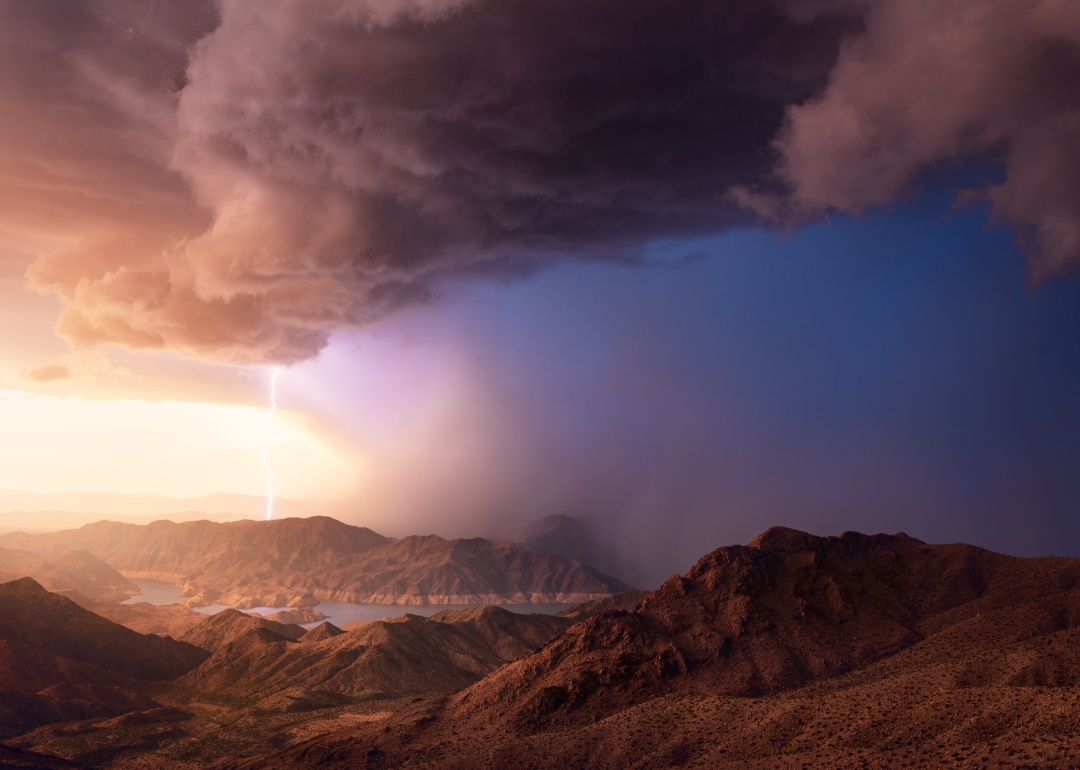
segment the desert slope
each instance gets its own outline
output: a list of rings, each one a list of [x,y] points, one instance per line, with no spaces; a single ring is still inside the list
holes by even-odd
[[[611,610],[632,610],[652,593],[642,590],[634,590],[582,603],[559,611],[556,616],[580,622],[599,612]]]
[[[81,550],[63,550],[50,554],[47,558],[28,550],[0,548],[0,583],[26,577],[30,577],[49,590],[75,590],[90,598],[103,602],[119,602],[139,593],[138,588],[117,571],[87,551]]]
[[[66,598],[50,593],[30,578],[0,584],[0,737],[7,738],[45,724],[91,718],[110,718],[129,713],[157,709],[160,705],[148,695],[146,680],[161,680],[181,675],[205,660],[209,653],[172,639],[139,634],[91,613]]]
[[[461,711],[475,713],[476,702],[498,704],[504,720],[550,721],[590,719],[664,693],[689,691],[746,696],[782,691],[859,668],[915,644],[931,634],[977,614],[1071,590],[1080,585],[1080,560],[1014,558],[964,545],[928,545],[907,536],[846,534],[824,539],[787,529],[772,528],[747,546],[723,547],[702,558],[686,575],[671,577],[634,611],[604,611],[568,631],[542,650],[493,676],[460,700]]]
[[[312,606],[323,600],[405,605],[540,602],[582,602],[625,591],[630,587],[587,566],[506,542],[493,543],[479,538],[449,541],[435,536],[409,537],[397,541],[324,517],[219,524],[206,521],[178,524],[162,521],[143,526],[102,521],[76,530],[43,534],[11,533],[0,537],[0,547],[21,548],[45,555],[74,547],[83,548],[128,576],[161,579],[176,583],[195,606],[218,602],[242,609],[258,606]]]
[[[142,634],[168,635],[175,639],[179,639],[197,625],[206,620],[208,616],[180,604],[166,605],[153,605],[143,602],[124,604],[93,600],[78,591],[58,590],[53,592],[65,597],[93,613]]]
[[[270,631],[274,634],[294,641],[305,635],[306,630],[297,625],[280,623],[255,615],[251,615],[230,609],[209,617],[206,621],[189,631],[181,640],[211,653],[215,652],[220,648],[252,630],[263,629]]]
[[[1080,749],[1080,706],[1071,689],[1080,683],[1080,559],[1016,559],[965,545],[928,545],[909,537],[850,533],[827,539],[774,527],[749,545],[721,548],[700,560],[686,575],[669,580],[634,611],[602,611],[458,694],[405,707],[383,723],[317,739],[265,760],[225,761],[220,767],[344,767],[359,757],[379,757],[373,767],[485,768],[668,767],[858,767],[968,761],[1013,766],[1044,759],[1049,767],[1070,767]]]
[[[539,614],[521,615],[495,607],[442,612],[431,618],[405,616],[394,621],[374,621],[345,634],[327,624],[307,633],[231,610],[212,617],[187,638],[216,652],[211,658],[179,680],[154,685],[153,696],[162,706],[119,717],[73,713],[65,724],[33,728],[8,741],[24,749],[43,751],[112,770],[197,770],[231,754],[260,755],[318,735],[381,719],[418,697],[440,694],[469,685],[510,659],[536,648],[570,624],[567,620]]]
[[[320,577],[316,594],[325,599],[369,603],[417,605],[438,604],[485,604],[551,602],[578,603],[624,591],[630,588],[618,579],[550,553],[540,553],[507,541],[493,542],[480,538],[448,540],[432,535],[407,537],[390,544],[370,549]]]
[[[186,673],[208,657],[204,651],[185,643],[154,635],[143,635],[98,616],[66,598],[47,591],[30,578],[0,584],[0,639],[120,673],[137,679],[152,680],[170,679]]]
[[[194,690],[254,699],[273,699],[261,704],[260,708],[296,708],[299,702],[346,696],[353,700],[389,699],[455,691],[471,684],[511,660],[532,651],[569,626],[571,621],[540,614],[518,615],[494,606],[460,611],[445,611],[427,619],[409,614],[390,621],[374,621],[352,631],[296,643],[297,635],[286,636],[267,621],[262,624],[217,616],[194,632],[190,640],[209,635],[219,627],[225,632],[214,639],[214,655],[179,681]]]
[[[74,548],[85,549],[128,577],[157,579],[182,585],[186,597],[208,592],[207,603],[228,598],[230,591],[247,582],[251,587],[243,593],[252,603],[235,602],[236,606],[301,606],[314,603],[304,576],[335,564],[352,555],[391,541],[367,529],[349,526],[327,517],[218,523],[205,520],[179,523],[164,520],[142,525],[102,521],[73,530],[39,534],[11,533],[0,537],[0,547],[24,548],[44,555]],[[194,575],[202,578],[202,582],[191,582]]]

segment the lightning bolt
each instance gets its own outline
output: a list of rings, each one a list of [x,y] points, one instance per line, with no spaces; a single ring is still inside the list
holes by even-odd
[[[273,370],[270,382],[270,407],[265,424],[261,455],[261,461],[266,474],[267,494],[268,499],[267,503],[266,520],[272,520],[274,499],[272,470],[267,459],[267,448],[272,420],[277,406],[276,397],[276,382],[282,368],[276,366]]]

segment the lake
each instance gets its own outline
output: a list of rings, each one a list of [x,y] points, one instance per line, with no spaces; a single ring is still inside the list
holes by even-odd
[[[462,610],[474,605],[429,605],[419,606],[360,604],[344,602],[322,601],[314,610],[327,615],[330,622],[339,627],[347,622],[380,620],[397,617],[406,614],[428,617],[444,610]],[[182,599],[179,588],[167,582],[128,578],[142,591],[142,595],[126,599],[122,604],[148,603],[154,605],[178,604]],[[520,614],[538,613],[553,614],[573,605],[561,603],[533,603],[529,604],[500,604],[500,608]],[[226,605],[211,605],[207,607],[195,608],[198,612],[211,615],[230,608]],[[265,615],[276,613],[287,608],[256,607],[243,611]],[[318,626],[320,622],[301,624],[307,628]]]

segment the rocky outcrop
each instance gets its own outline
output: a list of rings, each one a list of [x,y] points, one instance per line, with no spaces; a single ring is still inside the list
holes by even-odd
[[[852,532],[826,539],[783,528],[773,528],[746,546],[723,547],[702,558],[687,574],[670,578],[633,611],[616,610],[597,613],[538,652],[497,673],[460,698],[462,713],[475,713],[475,702],[497,703],[508,720],[589,719],[663,693],[690,690],[727,695],[754,695],[785,690],[859,668],[920,641],[934,630],[990,607],[1029,600],[1080,586],[1080,560],[1036,560],[1008,557],[965,545],[928,545],[902,534],[868,536]]]
[[[321,576],[315,591],[318,596],[330,600],[366,603],[411,605],[540,603],[549,602],[575,603],[603,597],[626,590],[627,586],[617,579],[553,554],[540,553],[506,541],[494,542],[480,538],[448,540],[434,536],[412,536],[367,551]]]
[[[178,524],[164,520],[141,525],[102,521],[74,530],[40,534],[10,533],[0,537],[0,547],[24,548],[45,555],[77,547],[86,550],[127,576],[139,579],[154,579],[178,584],[186,597],[201,597],[205,604],[226,603],[244,609],[256,606],[310,606],[317,603],[303,584],[303,576],[334,565],[346,558],[391,540],[364,528],[353,527],[326,517],[317,518],[227,522],[195,521]],[[243,585],[246,590],[239,596],[235,590]],[[253,603],[242,606],[245,598]]]

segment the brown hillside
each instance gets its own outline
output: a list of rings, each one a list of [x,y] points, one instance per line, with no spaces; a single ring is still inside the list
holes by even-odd
[[[343,767],[364,756],[368,767],[491,768],[666,767],[877,767],[967,762],[1014,766],[1042,760],[1050,767],[1070,767],[1080,749],[1080,704],[1072,688],[1080,683],[1080,560],[1013,558],[962,545],[932,546],[902,535],[820,537],[774,528],[747,546],[721,548],[700,560],[685,576],[670,579],[634,612],[608,611],[596,615],[460,693],[402,709],[386,722],[311,741],[267,760],[223,762],[221,767]]]
[[[142,683],[113,671],[48,653],[30,646],[0,639],[0,738],[9,738],[42,725],[79,719],[111,717],[137,710],[157,707],[157,703],[141,692]]]
[[[374,621],[355,631],[329,636],[321,641],[297,644],[265,627],[249,627],[223,641],[209,660],[180,680],[192,689],[258,699],[287,693],[291,709],[300,696],[310,699],[330,695],[366,700],[442,693],[461,689],[509,661],[536,648],[569,625],[569,621],[543,615],[519,615],[493,606],[456,612],[448,611],[427,619],[408,614],[391,621]]]
[[[570,623],[556,616],[537,613],[523,614],[510,612],[494,606],[486,606],[454,611],[442,611],[432,616],[429,620],[451,625],[455,630],[475,643],[489,648],[504,662],[508,662],[538,648],[569,627]]]
[[[206,658],[206,652],[190,645],[164,637],[140,634],[89,612],[67,598],[49,592],[30,578],[0,584],[0,640],[5,640],[143,680],[171,679],[192,669]]]
[[[1013,558],[965,545],[930,546],[908,537],[846,533],[838,538],[821,538],[776,527],[746,546],[723,547],[700,560],[686,575],[670,578],[633,612],[613,611],[593,616],[534,655],[484,682],[484,688],[461,696],[461,707],[474,698],[510,709],[509,720],[590,718],[662,693],[691,690],[718,694],[749,695],[780,691],[861,667],[922,640],[927,635],[980,612],[1073,589],[1080,580],[1080,560]]]
[[[327,621],[314,628],[307,631],[299,641],[307,643],[322,641],[339,635],[346,632]]]
[[[80,606],[104,618],[142,634],[166,635],[178,639],[200,623],[206,620],[207,616],[180,604],[166,605],[153,605],[143,602],[131,604],[120,604],[90,599],[78,591],[68,591],[62,590],[53,592],[72,600]]]
[[[78,545],[127,575],[176,582],[194,606],[218,602],[242,609],[258,606],[297,607],[315,605],[319,599],[368,603],[416,605],[586,601],[627,590],[626,584],[583,565],[507,542],[494,543],[480,538],[448,541],[435,536],[411,537],[393,542],[366,529],[348,526],[327,517],[235,522],[220,524],[205,521],[176,524],[162,520],[145,526],[100,522],[75,530],[37,535],[16,533],[0,536],[0,546],[26,549],[45,554]]]
[[[251,615],[230,609],[212,616],[205,622],[192,629],[189,633],[182,637],[182,641],[212,653],[237,638],[255,629],[266,629],[274,634],[290,640],[297,640],[306,633],[306,629],[294,624],[284,624],[269,620],[256,615]]]
[[[268,620],[283,624],[292,624],[299,625],[317,622],[326,620],[327,616],[320,612],[315,611],[308,607],[303,608],[291,609],[261,616]]]
[[[424,605],[429,604],[476,604],[586,601],[626,590],[628,586],[589,567],[552,554],[542,553],[505,541],[493,542],[478,538],[447,541],[436,536],[412,536],[365,552],[321,578],[317,595],[330,600],[386,604]]]
[[[41,534],[11,533],[0,537],[0,546],[25,549],[44,554],[75,548],[85,549],[129,577],[158,579],[184,586],[184,596],[202,596],[206,604],[217,601],[243,608],[258,606],[300,606],[313,603],[305,576],[374,546],[391,541],[367,529],[349,526],[328,517],[228,522],[195,521],[178,524],[164,520],[141,525],[102,521],[73,530]],[[252,584],[252,576],[259,576],[240,598],[229,596],[241,585]],[[192,576],[200,576],[203,582],[191,582]]]
[[[203,661],[208,653],[188,645],[158,636],[144,636],[91,613],[66,598],[50,593],[28,577],[0,585],[0,738],[10,738],[45,724],[95,718],[112,718],[135,711],[157,708],[159,704],[146,694],[146,679],[158,680],[179,675]]]
[[[76,590],[91,598],[105,602],[119,602],[138,594],[138,588],[117,571],[87,551],[69,550],[51,554],[46,558],[32,551],[0,547],[0,582],[7,582],[29,576],[49,590]]]
[[[86,770],[86,766],[48,755],[28,751],[0,744],[0,767],[21,770]]]

